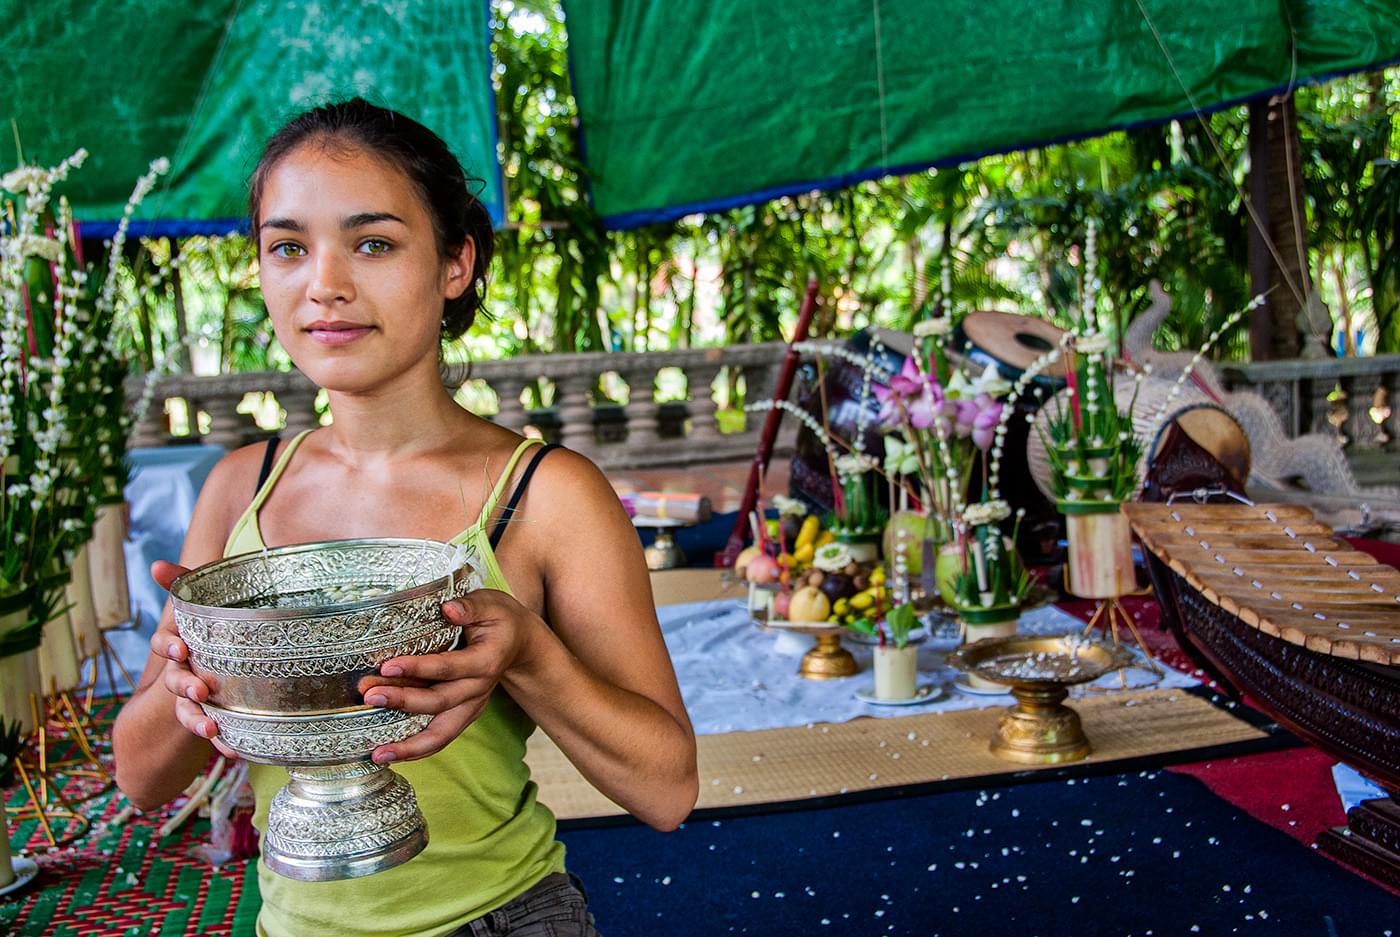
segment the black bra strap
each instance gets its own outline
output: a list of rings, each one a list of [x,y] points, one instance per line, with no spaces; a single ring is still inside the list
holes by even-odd
[[[280,441],[280,436],[275,435],[268,440],[255,491],[255,496],[263,487],[270,475],[274,466],[277,449]]]
[[[498,520],[492,530],[489,540],[490,547],[495,550],[504,534],[508,523],[515,512],[518,504],[529,482],[539,463],[546,453],[554,449],[561,448],[556,444],[548,444],[540,446],[525,468],[518,483]]]

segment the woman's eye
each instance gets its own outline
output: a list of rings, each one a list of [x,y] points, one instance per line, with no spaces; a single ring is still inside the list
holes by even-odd
[[[390,250],[390,246],[388,242],[377,239],[369,239],[361,243],[360,248],[361,252],[373,255],[386,253]]]
[[[271,247],[269,253],[275,256],[286,258],[300,257],[305,255],[305,249],[300,245],[290,242],[281,242]]]

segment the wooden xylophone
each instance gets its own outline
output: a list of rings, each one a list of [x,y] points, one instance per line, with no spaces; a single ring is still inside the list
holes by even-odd
[[[1351,547],[1303,506],[1181,502],[1124,504],[1123,508],[1143,545],[1163,620],[1189,655],[1225,689],[1239,693],[1297,735],[1367,773],[1392,792],[1400,791],[1400,572]],[[1318,847],[1394,886],[1400,888],[1400,804],[1389,797],[1364,802],[1349,813],[1347,830],[1328,831],[1319,838]]]
[[[1325,655],[1389,665],[1400,665],[1400,573],[1336,538],[1332,530],[1316,521],[1310,509],[1295,505],[1193,504],[1136,503],[1123,506],[1143,545],[1207,600],[1265,634]]]

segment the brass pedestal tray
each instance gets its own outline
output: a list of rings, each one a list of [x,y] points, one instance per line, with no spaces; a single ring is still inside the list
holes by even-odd
[[[1063,704],[1070,686],[1085,683],[1133,664],[1134,656],[1124,647],[1094,642],[1077,635],[1057,636],[1019,636],[987,638],[950,652],[948,662],[959,669],[1007,685],[1017,702],[1003,715],[989,749],[1001,758],[1024,764],[1056,764],[1083,760],[1092,750],[1076,712]]]
[[[773,621],[756,618],[756,623],[764,630],[783,631],[814,636],[817,644],[801,658],[798,674],[805,679],[822,680],[843,678],[856,675],[860,668],[852,654],[842,646],[841,637],[846,631],[845,627],[814,622]]]

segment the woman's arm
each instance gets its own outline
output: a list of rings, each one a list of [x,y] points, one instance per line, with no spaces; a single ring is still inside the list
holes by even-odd
[[[443,681],[427,689],[382,686],[367,694],[367,702],[415,711],[440,714],[425,731],[406,741],[377,750],[378,762],[419,757],[440,749],[477,716],[498,681],[601,793],[658,830],[673,829],[691,812],[698,794],[695,740],[657,620],[640,542],[613,489],[591,462],[569,451],[558,451],[542,461],[511,530],[508,549],[533,557],[544,575],[548,624],[506,594],[487,590],[469,595],[458,609],[448,602],[448,616],[463,625],[470,643],[462,651],[387,661],[380,673]]]
[[[213,755],[214,722],[206,717],[196,701],[208,699],[209,688],[190,671],[185,661],[189,653],[176,631],[171,604],[168,599],[151,642],[152,651],[131,699],[122,707],[112,731],[117,785],[136,808],[147,810],[156,808],[182,793]],[[180,565],[161,562],[152,565],[152,575],[164,589],[183,571],[219,559],[234,519],[230,515],[235,508],[230,493],[250,485],[247,450],[240,450],[217,463],[200,491],[181,552]]]

